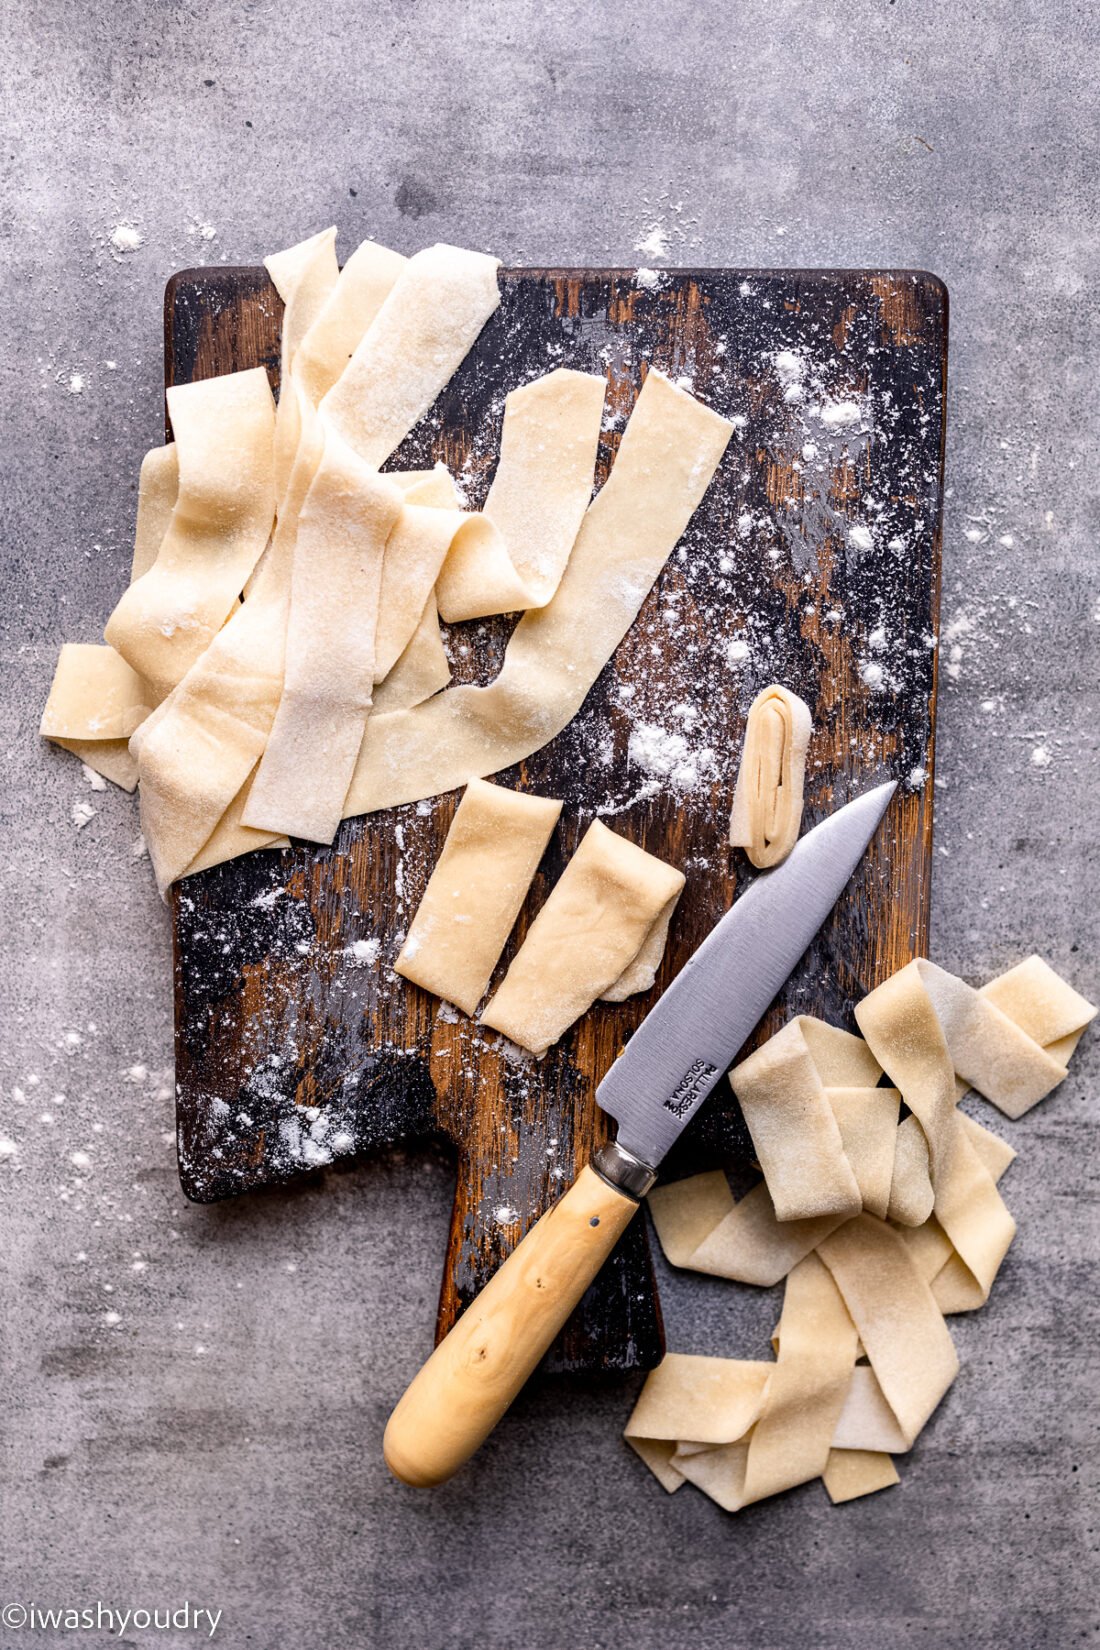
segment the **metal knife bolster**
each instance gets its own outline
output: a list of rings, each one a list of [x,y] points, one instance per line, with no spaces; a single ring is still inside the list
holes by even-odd
[[[643,1162],[616,1142],[604,1142],[597,1148],[590,1161],[592,1169],[611,1187],[638,1202],[647,1194],[657,1179],[657,1170]]]

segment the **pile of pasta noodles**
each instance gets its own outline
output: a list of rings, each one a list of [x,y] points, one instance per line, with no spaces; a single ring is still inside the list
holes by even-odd
[[[773,1337],[774,1362],[670,1354],[648,1378],[626,1428],[625,1437],[668,1491],[692,1482],[730,1512],[820,1476],[835,1503],[898,1483],[894,1457],[909,1450],[959,1371],[946,1317],[984,1306],[1016,1229],[998,1186],[1016,1152],[1003,1139],[958,1108],[959,1098],[972,1088],[1013,1120],[1021,1117],[1066,1077],[1068,1061],[1096,1010],[1036,955],[978,990],[924,959],[913,962],[864,998],[855,1014],[861,1038],[806,1016],[792,1021],[730,1073],[764,1179],[736,1204],[723,1173],[706,1173],[652,1190],[649,1204],[662,1248],[671,1264],[761,1287],[787,1280],[781,1316]]]
[[[40,731],[116,783],[140,790],[143,835],[162,891],[180,877],[291,836],[328,844],[343,818],[432,796],[521,761],[564,729],[630,625],[709,484],[733,425],[653,369],[615,412],[630,410],[609,478],[592,498],[607,386],[603,376],[558,367],[512,388],[506,402],[495,478],[482,510],[467,510],[448,470],[382,470],[455,373],[501,301],[496,258],[440,244],[407,258],[367,240],[338,268],[332,228],[265,260],[284,306],[278,406],[262,367],[169,388],[173,442],[148,454],[142,468],[132,581],[105,626],[105,644],[63,647]],[[439,625],[502,613],[521,614],[493,683],[453,686]]]

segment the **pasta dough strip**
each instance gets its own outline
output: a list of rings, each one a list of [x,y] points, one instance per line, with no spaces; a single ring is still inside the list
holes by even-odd
[[[362,242],[347,259],[330,291],[320,304],[297,346],[295,366],[303,390],[315,407],[338,380],[408,262],[404,256],[369,239]]]
[[[280,367],[280,395],[277,409],[274,442],[275,491],[280,515],[284,513],[286,493],[302,436],[303,423],[314,406],[299,379],[297,364],[301,344],[332,298],[340,275],[335,252],[336,229],[331,227],[286,250],[268,256],[263,263],[284,304],[281,334]]]
[[[174,442],[150,450],[145,454],[140,468],[131,583],[145,574],[153,565],[170,524],[178,493],[179,477],[178,453]]]
[[[326,435],[323,455],[298,519],[285,647],[284,679],[278,707],[242,818],[244,826],[329,844],[337,830],[370,707],[375,658],[375,634],[384,547],[402,507],[400,491],[360,461],[331,430]]]
[[[472,1015],[481,1000],[516,919],[562,808],[561,801],[505,790],[475,778],[467,787],[394,967],[396,972]]]
[[[200,656],[232,610],[268,539],[274,515],[274,477],[272,447],[275,410],[265,370],[256,369],[169,388],[167,394],[179,471],[178,492],[167,531],[152,566],[127,588],[108,621],[104,637],[151,686],[162,699]]]
[[[691,1481],[729,1512],[822,1475],[829,1460],[831,1441],[851,1382],[857,1347],[856,1331],[829,1271],[811,1254],[790,1273],[776,1339],[776,1362],[772,1365],[743,1361],[669,1355],[648,1378],[623,1435],[669,1490]]]
[[[730,1072],[730,1083],[738,1099],[779,1221],[810,1219],[831,1215],[854,1215],[862,1206],[860,1189],[845,1152],[839,1128],[798,1021],[794,1019]]]
[[[890,1220],[911,1227],[919,1227],[931,1216],[935,1198],[931,1177],[928,1144],[917,1116],[910,1115],[898,1126],[895,1136],[895,1150],[887,1212]]]
[[[711,1171],[650,1190],[648,1203],[663,1253],[672,1265],[762,1287],[772,1286],[788,1275],[789,1271],[847,1218],[843,1215],[778,1222],[766,1185],[761,1182],[735,1203],[723,1172]]]
[[[498,989],[481,1017],[482,1023],[500,1031],[516,1043],[541,1056],[606,991],[612,987],[638,955],[652,929],[684,887],[684,875],[595,820],[532,925]]]
[[[671,1459],[682,1436],[704,1446],[728,1444],[742,1438],[758,1417],[774,1365],[765,1361],[738,1360],[669,1353],[647,1377],[623,1436],[670,1492],[679,1488],[685,1477]]]
[[[852,1318],[876,1378],[909,1448],[959,1371],[958,1360],[940,1310],[927,1283],[921,1277],[900,1237],[886,1225],[863,1213],[827,1237],[818,1248],[819,1255],[830,1270]]]
[[[506,401],[497,470],[482,512],[458,531],[440,575],[437,591],[440,613],[447,623],[545,606],[557,588],[590,501],[605,397],[605,378],[560,368],[511,392]]]
[[[448,685],[451,679],[451,670],[442,641],[434,595],[430,595],[414,632],[398,659],[386,676],[375,686],[372,709],[374,714],[398,711],[420,703]]]
[[[323,416],[365,463],[379,469],[439,396],[501,300],[496,277],[499,261],[485,255],[441,244],[420,252],[406,262],[346,368],[319,404]]]
[[[1015,1232],[1015,1224],[961,1122],[956,1106],[955,1072],[979,1076],[983,1086],[1015,1104],[1030,1105],[1065,1075],[1065,1070],[1003,1013],[966,984],[924,960],[915,961],[863,1000],[855,1016],[869,1043],[894,1080],[924,1133],[929,1173],[916,1202],[901,1200],[891,1210],[913,1225],[927,1216],[930,1184],[936,1217],[955,1249],[957,1260],[939,1292],[954,1311],[983,1304]],[[908,1119],[910,1160],[907,1169],[912,1187],[924,1175],[912,1119]]]
[[[353,815],[427,797],[506,768],[542,747],[567,725],[636,616],[641,604],[699,503],[730,438],[732,426],[651,369],[631,415],[609,480],[589,507],[557,591],[546,607],[525,612],[512,635],[499,677],[487,687],[458,686],[409,711],[370,718],[345,811]]]
[[[762,691],[750,707],[733,799],[729,833],[730,844],[743,847],[753,865],[762,868],[774,866],[787,857],[797,839],[802,816],[805,760],[812,729],[811,711],[796,694],[775,683]]]
[[[886,1219],[890,1200],[895,1158],[895,1141],[901,1094],[894,1088],[834,1087],[825,1089],[825,1097],[837,1121],[843,1150],[857,1181],[863,1208],[882,1219]]]

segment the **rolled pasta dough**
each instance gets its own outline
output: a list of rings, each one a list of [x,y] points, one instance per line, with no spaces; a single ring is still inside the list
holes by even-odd
[[[775,683],[759,693],[750,708],[732,807],[729,836],[730,844],[743,847],[754,865],[763,869],[778,864],[788,855],[797,839],[802,816],[805,760],[812,729],[811,711],[797,695]]]

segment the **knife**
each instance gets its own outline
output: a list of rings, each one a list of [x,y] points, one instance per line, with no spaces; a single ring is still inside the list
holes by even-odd
[[[844,806],[802,837],[783,864],[759,876],[717,924],[658,1001],[606,1074],[595,1093],[600,1106],[619,1124],[615,1141],[600,1146],[567,1192],[538,1220],[415,1376],[389,1418],[382,1449],[393,1475],[414,1487],[443,1483],[474,1453],[510,1405],[595,1277],[655,1180],[657,1167],[755,1028],[838,899],[883,817],[896,785],[890,781]]]

